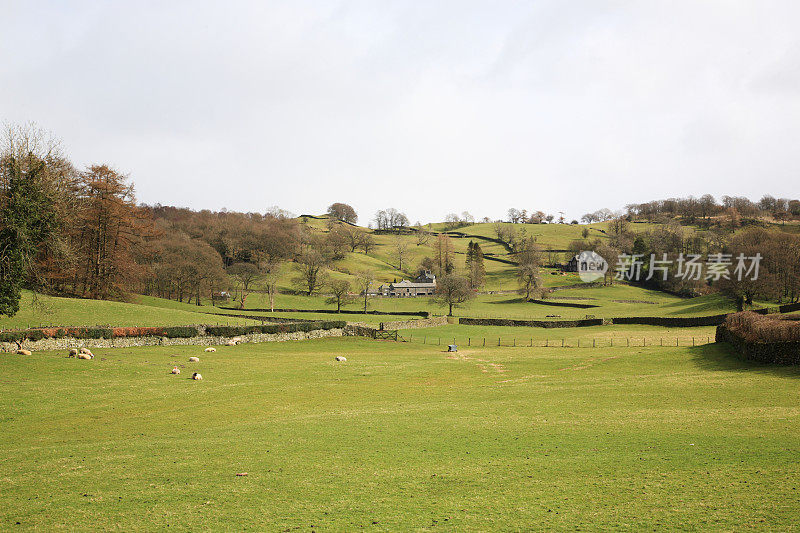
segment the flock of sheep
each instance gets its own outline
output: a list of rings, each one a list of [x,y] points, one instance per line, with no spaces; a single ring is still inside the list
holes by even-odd
[[[73,348],[69,350],[68,358],[75,358],[85,360],[91,360],[96,356],[87,348],[83,347],[81,348]],[[226,342],[226,346],[236,346],[242,340],[238,337],[234,337]],[[28,356],[32,355],[31,351],[21,348],[16,351],[17,354]],[[203,380],[202,375],[195,371],[192,376],[192,380]],[[174,375],[179,375],[182,371],[175,365],[170,372]],[[336,356],[334,361],[341,362],[345,362],[348,360],[343,356]],[[201,360],[195,356],[189,357],[189,362],[193,363],[197,363]],[[216,352],[216,348],[212,347],[207,347],[204,351],[208,353]]]

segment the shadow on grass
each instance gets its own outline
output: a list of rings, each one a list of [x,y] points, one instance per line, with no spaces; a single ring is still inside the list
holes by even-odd
[[[514,298],[485,302],[493,305],[498,304],[518,304],[525,303],[525,302],[524,298],[518,297],[520,298]]]
[[[694,362],[702,369],[714,371],[753,372],[791,378],[800,378],[800,366],[788,366],[768,364],[742,359],[733,346],[727,343],[714,343],[688,348]]]

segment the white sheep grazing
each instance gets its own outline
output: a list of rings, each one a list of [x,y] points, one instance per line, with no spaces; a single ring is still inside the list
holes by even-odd
[[[237,342],[235,340],[231,339],[226,342],[227,347],[228,346],[236,346],[237,344]]]
[[[78,349],[74,348],[70,349],[68,357],[73,358],[77,356],[79,352]]]
[[[93,356],[89,354],[81,353],[79,353],[77,357],[78,359],[87,360],[91,360]]]
[[[216,352],[216,348],[212,347],[208,347],[203,351],[211,353]]]
[[[190,357],[189,360],[189,362],[199,362],[199,358],[197,357]]]
[[[171,371],[171,374],[180,374],[181,371],[180,370],[176,365]]]
[[[347,361],[346,357],[342,356],[336,356],[335,359],[338,362],[345,362]]]
[[[32,352],[28,350],[24,349],[18,349],[16,352],[17,354],[22,355],[28,356],[32,355]]]
[[[195,372],[192,377],[193,380],[203,380],[202,375],[196,372]]]

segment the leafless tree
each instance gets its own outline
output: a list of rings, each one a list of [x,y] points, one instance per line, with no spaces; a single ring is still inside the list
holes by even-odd
[[[315,250],[310,250],[300,255],[295,262],[295,268],[297,275],[294,279],[295,285],[302,289],[309,296],[315,294],[325,282],[327,275],[328,258],[322,253]]]
[[[394,254],[397,259],[398,263],[398,270],[402,271],[404,262],[408,254],[409,244],[407,240],[401,236],[398,235],[395,239],[393,243],[394,249]]]
[[[239,290],[239,307],[244,308],[246,300],[254,283],[260,279],[262,275],[257,266],[251,263],[242,262],[235,264],[228,268],[228,274],[236,280],[236,286]]]
[[[369,293],[375,278],[374,272],[370,270],[363,270],[356,275],[357,288],[364,297],[364,312],[366,313],[367,309]]]
[[[341,313],[341,307],[352,301],[350,297],[351,283],[345,279],[337,279],[329,282],[328,285],[330,296],[325,302],[329,304],[336,304],[337,308],[337,313]]]
[[[470,287],[469,280],[465,277],[449,274],[437,279],[436,289],[433,301],[448,306],[448,316],[453,316],[453,307],[459,307],[475,297],[475,293]]]

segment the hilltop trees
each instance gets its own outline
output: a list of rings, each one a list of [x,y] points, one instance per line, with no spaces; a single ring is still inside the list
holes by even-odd
[[[327,214],[332,218],[346,223],[355,224],[358,219],[356,212],[352,206],[342,203],[332,203],[327,210]]]
[[[376,214],[375,219],[377,230],[391,230],[397,228],[409,226],[409,221],[406,215],[393,208],[391,208],[384,210],[379,210]]]

